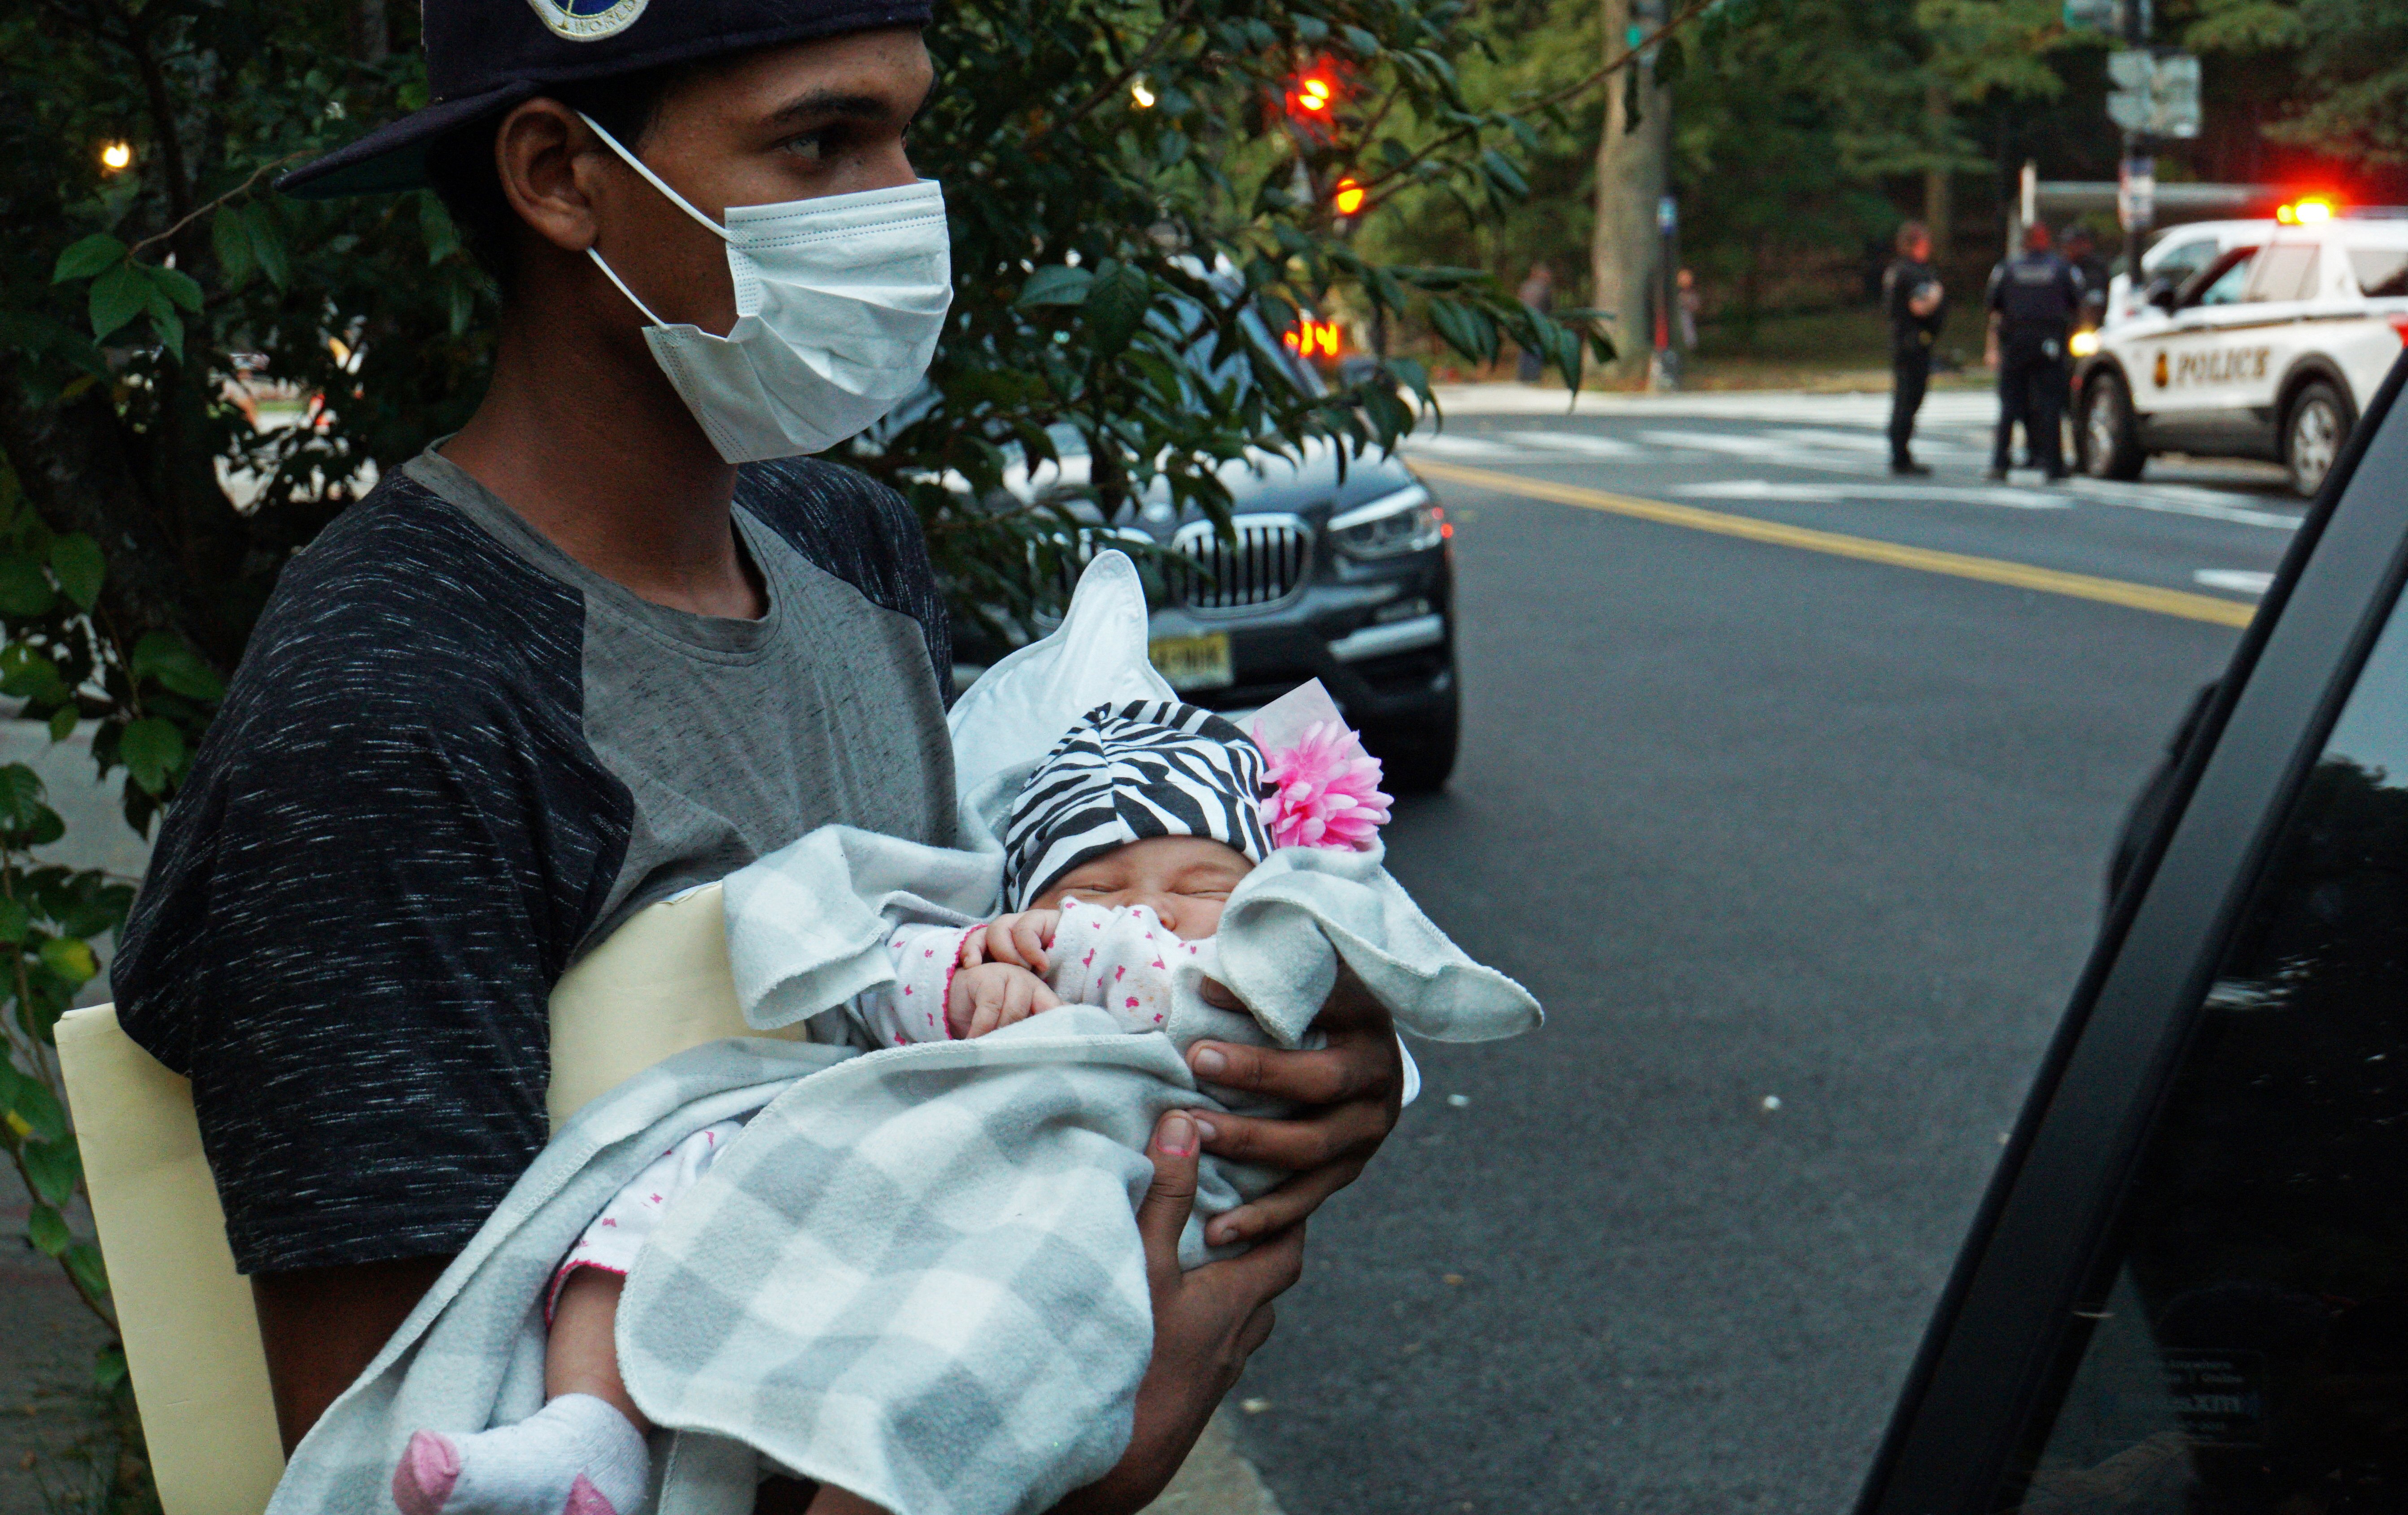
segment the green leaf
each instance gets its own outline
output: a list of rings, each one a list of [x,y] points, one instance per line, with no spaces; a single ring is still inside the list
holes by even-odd
[[[1049,265],[1037,270],[1024,285],[1014,303],[1017,308],[1050,306],[1078,306],[1087,299],[1096,276],[1089,269],[1062,265]]]
[[[64,821],[56,813],[46,806],[38,807],[32,820],[22,834],[26,844],[36,846],[47,845],[59,840],[64,834]]]
[[[95,233],[80,239],[63,251],[54,268],[52,279],[54,283],[93,277],[122,262],[127,254],[126,245],[117,238],[105,233]]]
[[[152,325],[164,347],[180,362],[183,356],[184,327],[180,317],[172,310],[155,310],[151,311]]]
[[[54,1142],[64,1139],[67,1129],[64,1109],[46,1084],[16,1067],[13,1063],[0,1058],[0,1105],[22,1122],[36,1141]]]
[[[125,1354],[121,1347],[111,1346],[101,1349],[95,1358],[93,1368],[93,1386],[104,1394],[112,1392],[125,1380],[128,1371]],[[89,1280],[84,1283],[88,1291],[104,1296],[107,1292],[107,1275],[98,1250],[82,1243],[70,1248],[64,1260],[67,1266],[81,1280],[85,1280],[87,1268],[99,1286],[96,1290]],[[81,1255],[88,1252],[89,1262]]]
[[[79,938],[60,937],[43,944],[38,952],[40,960],[62,978],[78,987],[97,975],[99,970],[94,952],[89,944]]]
[[[279,289],[286,286],[290,278],[290,261],[280,232],[268,207],[263,204],[254,207],[245,220],[253,256],[262,270]]]
[[[52,573],[63,592],[81,609],[89,610],[96,603],[105,574],[106,563],[97,542],[81,532],[69,532],[53,538],[49,557]]]
[[[167,689],[197,700],[213,702],[222,698],[225,687],[217,674],[186,642],[170,632],[155,631],[144,635],[134,648],[128,670],[136,680],[152,679]]]
[[[188,275],[178,269],[161,266],[143,266],[153,284],[177,305],[191,312],[197,313],[202,310],[203,293],[201,286]]]
[[[22,941],[30,928],[30,913],[22,903],[11,899],[0,899],[0,944],[15,944]]]
[[[29,824],[42,799],[44,787],[39,776],[27,764],[12,762],[0,766],[0,827],[14,829]],[[7,650],[13,654],[20,649],[13,647]]]
[[[222,280],[229,286],[240,284],[256,267],[244,207],[229,206],[221,209],[212,219],[212,242]]]
[[[148,794],[164,795],[171,778],[182,763],[186,750],[182,736],[174,725],[163,719],[151,717],[130,722],[120,735],[119,752],[134,779]]]
[[[1085,302],[1085,312],[1094,346],[1099,355],[1114,356],[1126,347],[1143,320],[1150,302],[1149,281],[1140,270],[1110,260],[1099,268]]]
[[[36,1196],[48,1204],[64,1207],[73,1196],[82,1176],[78,1147],[72,1135],[55,1140],[29,1140],[21,1145],[20,1157]]]
[[[120,262],[102,273],[92,285],[89,305],[94,339],[105,339],[144,310],[154,295],[150,282],[134,264]]]
[[[52,742],[63,742],[74,733],[79,718],[79,711],[72,704],[65,704],[53,712],[49,721],[49,730]]]
[[[71,691],[58,665],[49,656],[23,642],[16,642],[0,649],[0,693],[26,700],[33,706],[46,710],[70,699]],[[5,808],[5,801],[0,801],[0,808]]]
[[[36,1204],[31,1209],[26,1227],[26,1235],[36,1248],[48,1256],[57,1258],[66,1251],[73,1238],[60,1211],[47,1205]]]
[[[36,561],[11,555],[0,557],[0,614],[14,619],[27,619],[46,614],[55,603],[55,594],[49,580]]]
[[[421,235],[426,249],[426,261],[430,266],[442,263],[462,248],[462,241],[458,230],[439,197],[430,191],[422,191],[417,194]]]

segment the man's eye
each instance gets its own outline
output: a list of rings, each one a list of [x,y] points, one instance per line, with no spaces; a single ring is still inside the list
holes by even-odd
[[[838,131],[830,129],[803,135],[789,141],[785,146],[785,151],[810,161],[824,161],[834,155],[839,135]]]

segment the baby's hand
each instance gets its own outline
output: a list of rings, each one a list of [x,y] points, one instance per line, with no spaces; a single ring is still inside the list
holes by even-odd
[[[971,931],[965,939],[959,961],[961,967],[975,967],[983,962],[1012,964],[1041,975],[1049,966],[1046,949],[1053,945],[1062,913],[1049,909],[1005,915],[984,928]]]
[[[953,974],[947,1006],[948,1028],[955,1038],[973,1038],[1018,1022],[1031,1015],[1058,1006],[1062,1003],[1043,980],[1028,970],[1010,963],[993,962],[959,968]]]

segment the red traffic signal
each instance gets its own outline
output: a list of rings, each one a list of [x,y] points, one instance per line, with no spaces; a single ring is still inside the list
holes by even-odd
[[[1368,192],[1352,177],[1338,181],[1333,196],[1334,208],[1339,215],[1351,217],[1360,211],[1366,200]]]

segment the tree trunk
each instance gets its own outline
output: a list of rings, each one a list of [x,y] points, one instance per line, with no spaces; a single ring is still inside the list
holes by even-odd
[[[356,54],[361,62],[372,65],[381,65],[389,55],[389,31],[384,0],[357,0],[355,18]]]
[[[1596,212],[1592,246],[1592,304],[1613,312],[1609,327],[1617,354],[1613,371],[1623,378],[1645,374],[1654,337],[1653,299],[1659,268],[1660,242],[1656,225],[1657,204],[1666,190],[1670,133],[1670,91],[1656,80],[1650,60],[1639,60],[1609,79],[1603,128],[1597,154]],[[1652,0],[1604,0],[1606,58],[1619,56],[1636,36],[1653,29],[1660,7]]]
[[[1930,233],[1935,265],[1945,265],[1953,245],[1953,175],[1948,168],[1936,166],[1926,172],[1924,193],[1924,220]],[[1928,137],[1935,152],[1944,152],[1950,138],[1950,102],[1946,87],[1936,80],[1928,86],[1926,103]]]

